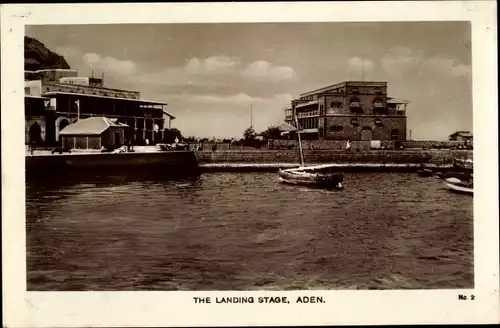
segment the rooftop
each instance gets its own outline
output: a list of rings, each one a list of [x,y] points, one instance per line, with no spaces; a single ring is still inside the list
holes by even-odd
[[[349,85],[367,85],[386,86],[388,82],[372,81],[344,81],[335,84],[315,89],[311,91],[304,93],[300,94],[300,96],[306,96],[324,92],[333,89]]]
[[[99,135],[110,127],[128,127],[128,125],[121,123],[117,123],[116,120],[113,120],[106,117],[90,117],[92,118],[80,119],[74,123],[70,124],[64,128],[60,131],[60,135]]]

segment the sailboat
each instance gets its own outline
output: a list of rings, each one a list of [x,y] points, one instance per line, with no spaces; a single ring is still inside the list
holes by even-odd
[[[336,171],[335,165],[329,164],[306,166],[304,160],[303,150],[301,141],[300,130],[297,130],[301,162],[301,166],[297,168],[285,169],[279,169],[279,180],[284,183],[300,185],[304,185],[342,189],[343,175],[341,172]],[[295,116],[297,128],[299,128],[297,116]]]

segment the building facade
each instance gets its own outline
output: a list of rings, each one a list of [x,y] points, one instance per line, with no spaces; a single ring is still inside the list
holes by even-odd
[[[69,124],[74,122],[79,118],[85,118],[99,116],[117,119],[119,123],[127,124],[130,128],[127,136],[137,144],[143,144],[147,138],[151,143],[157,143],[163,140],[164,130],[171,127],[171,121],[176,118],[166,111],[167,103],[163,102],[140,99],[140,93],[135,91],[115,89],[104,87],[103,78],[85,77],[78,77],[76,71],[56,69],[31,72],[25,72],[25,107],[26,143],[35,143],[51,146],[60,144],[59,131]]]
[[[298,128],[301,132],[301,136],[306,139],[359,140],[385,140],[406,141],[406,107],[409,102],[387,97],[387,82],[347,81],[301,94],[299,99],[292,100],[291,104],[285,108],[285,122],[297,127],[296,118],[299,124]]]
[[[126,125],[117,123],[113,120],[105,117],[89,117],[91,118],[81,119],[74,123],[66,127],[60,132],[60,136],[63,148],[78,149],[99,149],[103,147],[110,149],[121,147],[125,142],[126,130],[130,128]]]

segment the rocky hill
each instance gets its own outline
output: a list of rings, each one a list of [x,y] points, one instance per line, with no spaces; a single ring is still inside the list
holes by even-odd
[[[61,56],[57,54],[46,48],[44,44],[33,38],[25,36],[24,40],[25,42],[24,48],[25,62],[24,66],[26,70],[32,71],[36,70],[45,69],[70,69],[70,67],[66,60]]]

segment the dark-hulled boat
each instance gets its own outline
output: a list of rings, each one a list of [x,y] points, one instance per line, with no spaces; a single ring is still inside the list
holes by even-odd
[[[423,168],[425,169],[421,169],[417,171],[417,174],[422,177],[428,177],[433,175],[433,171],[431,169]]]

